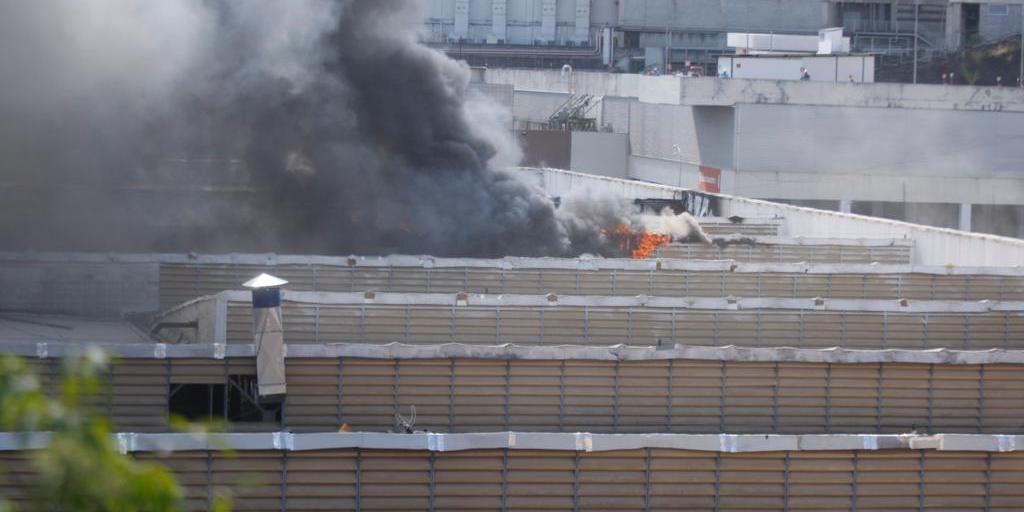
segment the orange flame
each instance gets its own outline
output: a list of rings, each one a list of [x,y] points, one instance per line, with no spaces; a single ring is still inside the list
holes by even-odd
[[[644,230],[635,230],[625,224],[620,224],[613,230],[611,234],[614,239],[618,240],[618,247],[621,252],[628,253],[634,259],[645,259],[649,257],[660,247],[669,244],[672,240],[672,236],[663,234],[651,233]]]
[[[637,248],[630,253],[633,259],[645,259],[649,257],[660,247],[669,244],[672,240],[671,235],[657,234],[653,233],[641,232]]]

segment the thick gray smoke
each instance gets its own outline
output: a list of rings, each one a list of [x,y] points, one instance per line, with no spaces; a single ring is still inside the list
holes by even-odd
[[[417,1],[231,0],[37,0],[0,3],[0,164],[4,198],[0,218],[4,248],[107,250],[220,250],[330,253],[430,253],[440,255],[562,255],[581,251],[572,241],[595,239],[596,227],[561,221],[549,199],[495,168],[494,158],[508,133],[485,124],[496,118],[466,107],[468,68],[416,43],[421,21]]]

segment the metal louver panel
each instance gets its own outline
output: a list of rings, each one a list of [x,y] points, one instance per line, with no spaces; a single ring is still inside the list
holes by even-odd
[[[175,470],[184,485],[189,510],[206,510],[215,489],[222,486],[234,491],[236,507],[246,510],[303,511],[351,509],[372,510],[569,510],[835,510],[1016,510],[1024,498],[1024,456],[1019,453],[939,452],[913,450],[793,451],[726,453],[644,448],[604,452],[516,450],[501,449],[454,452],[350,449],[293,452],[249,451],[229,454],[214,452],[178,452],[157,459]],[[0,454],[7,470],[0,478],[5,496],[16,500],[26,494],[33,473],[21,452]],[[136,453],[136,458],[153,460],[153,454]]]
[[[1024,375],[1017,364],[953,365],[894,363],[828,363],[671,360],[636,361],[476,359],[374,359],[346,358],[287,358],[290,392],[284,406],[284,423],[233,425],[233,430],[273,430],[284,427],[296,432],[333,432],[346,422],[353,430],[382,432],[393,428],[396,412],[408,416],[413,405],[417,410],[417,427],[436,432],[491,432],[508,430],[562,432],[581,431],[627,433],[660,432],[685,433],[902,433],[916,429],[921,432],[1024,434]],[[252,358],[229,358],[222,360],[176,359],[161,360],[122,359],[114,367],[113,395],[99,400],[118,429],[145,432],[166,431],[168,381],[223,383],[229,374],[254,373]]]

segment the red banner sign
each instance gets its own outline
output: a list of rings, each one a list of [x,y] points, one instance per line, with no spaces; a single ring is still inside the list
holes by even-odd
[[[699,166],[698,185],[698,191],[712,193],[720,193],[721,177],[721,169],[705,166]]]

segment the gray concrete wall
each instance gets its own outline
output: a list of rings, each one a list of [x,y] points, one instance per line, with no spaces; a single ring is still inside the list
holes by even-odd
[[[655,105],[644,103],[636,103],[631,111],[630,136],[632,152],[634,156],[702,164],[722,168],[732,168],[733,126],[733,109],[726,107],[702,107]],[[678,146],[681,151],[677,151],[673,146]]]
[[[613,177],[626,177],[628,167],[629,139],[627,134],[594,132],[572,132],[571,139],[571,170]]]
[[[618,133],[629,133],[631,111],[636,103],[636,99],[617,97],[604,97],[602,103],[602,116],[598,124],[604,129],[609,129],[613,132]]]
[[[760,198],[815,200],[841,200],[938,203],[962,203],[1008,205],[1024,203],[1024,180],[1016,178],[1003,178],[981,177],[976,178],[882,175],[875,175],[863,173],[842,173],[828,174],[816,172],[731,171],[723,171],[722,190],[740,196]]]
[[[556,93],[529,91],[515,91],[513,103],[513,116],[516,121],[544,122],[571,96],[566,93]],[[595,98],[596,103],[588,114],[596,119],[598,128],[602,130],[617,133],[628,133],[631,113],[636,103],[635,99],[616,97]]]
[[[740,171],[842,173],[905,176],[909,175],[963,177],[997,176],[1024,179],[1024,115],[1018,113],[810,106],[802,105],[741,105],[736,108],[738,114],[735,169]]]
[[[555,111],[569,99],[570,95],[566,93],[552,92],[520,91],[515,91],[513,105],[513,116],[515,120],[522,120],[536,122],[546,122]]]

